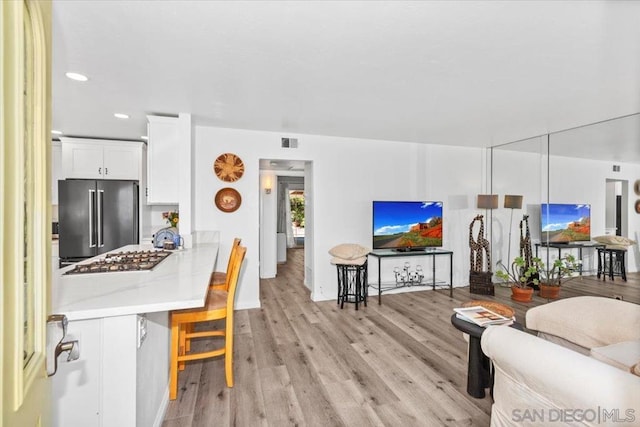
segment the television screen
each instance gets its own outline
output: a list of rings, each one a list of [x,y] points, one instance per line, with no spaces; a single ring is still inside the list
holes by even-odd
[[[373,201],[373,249],[421,248],[442,246],[443,226],[443,202],[433,201]]]
[[[586,204],[557,204],[541,204],[541,239],[543,242],[556,243],[569,243],[579,241],[590,241],[590,205]]]

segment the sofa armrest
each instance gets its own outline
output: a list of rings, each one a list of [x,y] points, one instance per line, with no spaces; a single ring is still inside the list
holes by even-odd
[[[528,329],[556,336],[588,349],[610,345],[620,342],[640,339],[640,305],[603,297],[581,296],[556,301],[529,309],[526,314],[526,325]]]
[[[617,411],[618,418],[633,416],[635,421],[640,421],[640,378],[563,347],[509,327],[495,326],[489,328],[482,334],[481,343],[484,353],[492,360],[494,367],[494,404],[492,408],[492,426],[513,425],[543,425],[553,417],[570,410],[593,411],[583,413],[585,417],[605,416],[602,411]],[[527,414],[538,417],[537,422],[528,423]],[[595,421],[576,425],[598,425]]]

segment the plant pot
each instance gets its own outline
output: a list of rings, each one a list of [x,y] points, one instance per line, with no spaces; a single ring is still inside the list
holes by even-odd
[[[540,290],[539,291],[539,296],[543,298],[550,299],[555,299],[559,298],[560,286],[554,286],[543,284],[541,283],[539,286]]]
[[[518,302],[531,302],[534,290],[531,288],[522,288],[515,286],[511,286],[512,294],[511,299]]]

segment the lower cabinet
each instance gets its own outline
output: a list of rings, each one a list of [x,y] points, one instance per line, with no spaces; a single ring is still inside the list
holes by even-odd
[[[138,315],[130,315],[72,321],[68,324],[67,340],[79,340],[80,356],[78,360],[67,362],[64,352],[58,359],[58,373],[52,377],[53,425],[57,427],[76,426],[127,427],[160,425],[168,402],[168,362],[169,342],[168,313],[162,312],[147,315],[147,338],[138,349]]]

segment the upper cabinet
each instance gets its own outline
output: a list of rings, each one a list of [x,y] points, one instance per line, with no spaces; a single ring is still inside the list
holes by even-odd
[[[179,147],[184,145],[180,143],[179,118],[160,116],[148,116],[147,176],[147,204],[177,204],[179,200],[179,177],[180,163],[178,159],[180,152]]]
[[[142,143],[121,141],[99,140],[61,137],[62,147],[62,169],[64,178],[131,180],[140,180],[142,153]]]

